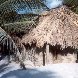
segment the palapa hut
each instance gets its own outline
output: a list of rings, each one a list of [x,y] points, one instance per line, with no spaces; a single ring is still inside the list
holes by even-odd
[[[54,10],[49,11],[46,15],[42,15],[42,17],[40,17],[40,20],[38,26],[32,30],[29,34],[24,36],[22,40],[22,43],[25,45],[27,53],[27,52],[31,52],[32,50],[33,49],[34,49],[35,55],[35,60],[34,60],[36,65],[40,65],[44,64],[43,65],[51,63],[72,63],[76,62],[77,58],[77,53],[76,49],[78,48],[78,15],[73,12],[72,11],[68,9],[69,8],[65,6],[61,6],[61,7],[53,9]],[[32,53],[31,55],[33,55]]]

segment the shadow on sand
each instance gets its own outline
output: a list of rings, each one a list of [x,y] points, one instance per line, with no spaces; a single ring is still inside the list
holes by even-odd
[[[0,65],[0,73],[5,71],[7,68],[5,67],[7,67],[9,63],[5,64]]]
[[[42,71],[35,69],[26,69],[28,70],[17,69],[19,70],[15,70],[3,75],[1,78],[57,78],[61,78],[57,73],[48,71],[44,70],[46,71]],[[59,77],[57,77],[57,76],[58,76]]]

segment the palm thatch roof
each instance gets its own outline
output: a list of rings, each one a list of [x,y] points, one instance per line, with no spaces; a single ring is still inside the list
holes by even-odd
[[[32,30],[34,31],[32,31],[27,35],[25,35],[22,39],[22,44],[23,42],[26,46],[26,44],[30,44],[31,45],[33,43],[35,43],[37,47],[43,47],[45,43],[49,44],[53,46],[57,45],[61,45],[62,49],[63,48],[70,46],[74,48],[78,48],[78,15],[73,12],[72,11],[67,8],[69,7],[64,6],[60,6],[62,7],[56,8],[48,12],[46,16],[42,16],[40,19],[40,21],[37,27]]]
[[[0,43],[3,43],[1,42],[7,38],[7,35],[5,31],[0,27]]]
[[[19,53],[19,51],[16,45],[11,37],[0,27],[0,45],[5,46],[6,44],[6,48],[11,52],[14,52],[15,54]]]

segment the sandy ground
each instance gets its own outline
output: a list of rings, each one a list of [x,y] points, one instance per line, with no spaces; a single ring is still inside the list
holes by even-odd
[[[29,67],[28,66],[26,70],[20,68],[19,64],[17,64],[14,62],[13,62],[9,64],[8,64],[7,60],[1,60],[0,63],[0,78],[78,78],[78,64],[76,63],[66,63],[54,64],[50,64],[45,66],[39,67],[30,67],[32,68]]]

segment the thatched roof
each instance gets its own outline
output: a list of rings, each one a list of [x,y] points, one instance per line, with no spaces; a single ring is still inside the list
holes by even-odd
[[[12,52],[19,53],[19,51],[16,45],[10,36],[0,27],[0,45],[5,46],[6,44],[6,48],[10,50]]]
[[[36,43],[37,48],[38,47],[40,47],[44,46],[45,43],[47,43],[53,46],[57,45],[61,45],[62,48],[68,47],[69,46],[77,48],[78,46],[77,47],[78,43],[78,15],[73,12],[72,11],[67,8],[69,7],[63,6],[59,7],[61,8],[57,8],[52,10],[48,12],[46,16],[43,16],[40,18],[41,20],[36,28],[27,35],[23,37],[22,42],[23,43],[26,45],[26,44],[30,44],[31,45],[32,43]]]
[[[0,44],[1,44],[3,40],[7,39],[7,35],[5,31],[0,27]]]

